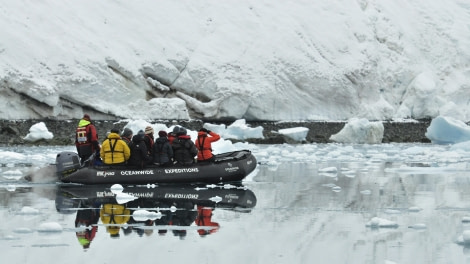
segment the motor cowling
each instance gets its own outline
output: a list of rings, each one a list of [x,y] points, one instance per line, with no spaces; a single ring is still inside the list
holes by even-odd
[[[62,152],[56,155],[56,167],[59,178],[61,178],[70,174],[76,171],[81,167],[80,160],[80,159],[77,153],[73,152]]]

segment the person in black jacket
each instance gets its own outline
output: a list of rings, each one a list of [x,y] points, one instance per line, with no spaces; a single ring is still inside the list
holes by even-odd
[[[155,140],[152,153],[153,157],[153,163],[157,165],[164,166],[168,166],[172,164],[173,158],[173,151],[172,146],[171,146],[167,137],[167,132],[162,130],[158,132],[159,137]]]
[[[148,151],[146,145],[144,141],[145,134],[141,129],[137,134],[133,136],[132,141],[131,148],[131,155],[128,161],[128,165],[134,166],[140,169],[144,168],[145,166],[151,159],[148,153]]]
[[[121,135],[121,139],[125,141],[129,147],[131,146],[132,142],[133,132],[132,130],[128,128],[124,128],[124,130],[122,134]]]
[[[187,135],[187,130],[184,128],[182,126],[177,134],[177,137],[173,140],[172,145],[174,155],[174,159],[177,164],[181,164],[185,165],[194,163],[195,156],[197,155],[198,151],[194,143],[189,135]]]

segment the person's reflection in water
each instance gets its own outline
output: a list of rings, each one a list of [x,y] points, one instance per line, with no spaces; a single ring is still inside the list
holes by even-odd
[[[107,225],[106,229],[112,238],[119,238],[120,234],[119,235],[120,226],[128,222],[130,218],[130,210],[123,205],[117,204],[104,204],[100,211],[100,218],[103,224]]]
[[[126,233],[127,231],[126,235],[131,232],[134,231],[141,237],[145,234],[146,236],[150,236],[154,233],[152,228],[144,228],[147,227],[152,227],[154,224],[154,220],[149,219],[145,220],[138,221],[132,216],[131,216],[128,222],[128,224],[141,224],[145,227],[138,227],[140,226],[132,227],[128,227]],[[127,203],[128,208],[146,208],[145,210],[149,211],[150,212],[156,212],[156,210],[152,210],[148,208],[154,208],[159,207],[158,202],[156,205],[155,201],[143,199],[137,199]],[[135,210],[131,210],[130,215],[134,214]]]
[[[196,225],[199,226],[206,227],[204,228],[198,229],[197,231],[201,237],[217,232],[220,226],[217,222],[212,222],[213,209],[211,208],[206,207],[202,206],[197,206],[197,213],[198,213],[197,217],[195,221]]]
[[[99,209],[88,206],[84,204],[80,204],[79,210],[77,212],[75,222],[75,227],[78,228],[84,228],[84,229],[76,232],[77,239],[84,249],[88,249],[97,232],[98,228],[97,224],[99,219]]]
[[[141,237],[145,234],[147,236],[149,236],[153,234],[153,230],[152,229],[142,228],[136,228],[136,230],[137,234]],[[143,222],[144,226],[153,226],[154,222],[153,220],[147,220]]]
[[[155,226],[163,226],[170,225],[172,218],[172,214],[170,211],[166,210],[162,211],[161,212],[161,217],[156,219],[154,222]],[[158,229],[158,235],[163,236],[167,234],[168,230],[164,229]],[[162,208],[168,208],[171,206],[167,203],[163,202],[158,205]]]
[[[194,206],[195,205],[191,202],[188,201],[181,204],[173,204],[174,206],[178,208],[176,211],[172,213],[171,221],[169,223],[170,225],[177,226],[190,226],[195,220],[197,216],[197,211],[193,210]],[[174,235],[174,236],[178,236],[181,240],[185,238],[187,234],[187,230],[185,229],[174,229],[172,231]],[[180,208],[177,206],[182,206]]]

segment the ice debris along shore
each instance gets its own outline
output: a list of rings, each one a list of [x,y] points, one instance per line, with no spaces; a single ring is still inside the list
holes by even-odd
[[[384,125],[381,121],[371,122],[363,118],[351,118],[338,133],[330,135],[330,142],[360,144],[375,144],[382,143],[384,136]],[[432,120],[430,125],[427,129],[425,135],[433,144],[449,144],[470,141],[470,127],[463,122],[450,117],[439,116]],[[208,129],[220,134],[224,139],[233,139],[239,141],[244,141],[248,139],[264,139],[263,126],[250,127],[243,118],[235,121],[230,125],[205,123],[203,126]],[[280,129],[270,132],[281,135],[289,139],[288,143],[304,143],[309,133],[309,128],[301,126]],[[31,126],[27,135],[22,139],[29,142],[35,142],[41,140],[49,140],[53,138],[53,134],[49,132],[44,122],[40,122]],[[159,123],[152,124],[144,120],[127,121],[126,127],[134,131],[138,131],[144,127],[149,126],[153,127],[155,131],[163,130],[170,131],[175,127]],[[197,131],[188,129],[188,133],[195,138]]]

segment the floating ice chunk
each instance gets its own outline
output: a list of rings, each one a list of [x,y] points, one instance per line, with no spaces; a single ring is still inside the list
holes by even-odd
[[[419,223],[409,226],[409,228],[416,229],[425,229],[427,228],[426,224],[422,223]]]
[[[332,191],[337,192],[339,192],[343,189],[339,186],[336,186],[332,188]]]
[[[238,139],[242,140],[250,138],[264,138],[263,133],[263,127],[259,126],[254,128],[249,127],[246,123],[246,119],[240,119],[235,121],[224,130],[206,123],[204,126],[220,134],[224,138],[229,138]]]
[[[2,173],[3,177],[4,178],[8,180],[18,180],[22,178],[23,177],[23,173],[19,170],[9,170]]]
[[[370,195],[371,194],[371,190],[364,190],[359,192],[362,194],[365,195]]]
[[[457,172],[462,170],[451,166],[439,167],[416,167],[402,166],[399,168],[388,168],[384,169],[385,172],[390,173],[411,174],[440,174],[448,172]],[[458,159],[454,159],[453,161],[448,159],[450,155],[447,155],[446,159],[451,162],[455,162],[459,160]]]
[[[174,206],[171,206],[170,209],[171,212],[176,212],[177,210],[178,209]]]
[[[37,230],[39,232],[62,232],[63,228],[62,227],[59,223],[55,222],[48,222],[40,224]]]
[[[149,188],[154,188],[157,186],[154,184],[147,184],[147,188],[151,189]]]
[[[410,207],[408,210],[411,212],[418,212],[422,210],[422,208],[418,207]]]
[[[332,178],[336,178],[337,177],[337,173],[319,173],[320,176],[328,177]]]
[[[317,170],[320,172],[329,173],[337,173],[338,169],[335,167],[327,167],[325,168]]]
[[[111,186],[110,190],[115,194],[121,193],[124,189],[125,188],[121,185],[119,184],[115,184]]]
[[[32,215],[39,214],[39,210],[28,206],[25,206],[21,209],[20,214],[27,215]]]
[[[8,184],[6,188],[6,190],[10,192],[14,192],[16,189],[16,185],[10,184]]]
[[[399,214],[402,213],[398,210],[392,209],[387,209],[386,208],[385,213],[390,214]]]
[[[42,139],[47,139],[45,140],[52,139],[54,135],[50,132],[49,132],[44,122],[40,122],[36,124],[35,124],[30,127],[29,132],[23,139],[27,141],[33,142]]]
[[[457,239],[457,243],[460,244],[466,245],[470,245],[470,230],[465,230]]]
[[[11,235],[7,235],[3,237],[0,239],[7,240],[19,240],[19,238]]]
[[[398,224],[392,221],[385,219],[377,217],[373,217],[367,224],[366,222],[366,227],[377,228],[381,227],[384,228],[397,228],[398,226]]]
[[[222,198],[218,196],[214,196],[216,197],[212,197],[208,200],[214,201],[213,202],[217,203],[222,201]]]
[[[33,231],[32,229],[23,227],[21,228],[16,228],[12,231],[15,233],[18,233],[23,234],[32,233]]]
[[[336,134],[330,136],[330,140],[337,142],[346,143],[366,143],[370,144],[381,143],[383,138],[384,131],[384,127],[382,122],[370,122],[366,119],[351,118],[341,131]]]
[[[4,177],[5,175],[9,175],[13,176],[22,175],[22,172],[19,170],[10,170],[3,172]]]
[[[326,167],[328,168],[319,169],[319,175],[327,177],[333,177],[331,178],[337,177],[338,169],[335,167]]]
[[[116,200],[118,204],[122,204],[126,203],[130,201],[132,201],[138,198],[139,197],[136,197],[127,193],[123,193],[121,192],[116,194]]]
[[[160,219],[162,216],[161,212],[157,212],[144,210],[138,210],[133,212],[133,217],[136,221],[140,221],[153,220]]]
[[[464,230],[462,234],[463,240],[466,243],[470,243],[470,230]]]
[[[278,130],[278,133],[288,137],[296,141],[305,141],[306,139],[306,137],[309,131],[309,129],[305,127],[293,127],[295,128],[290,128],[282,129]]]
[[[427,129],[425,136],[430,139],[433,144],[453,144],[470,140],[470,127],[463,122],[459,120],[450,117],[438,116],[432,120],[430,125]]]
[[[346,177],[350,178],[354,178],[356,176],[356,172],[351,170],[347,170],[340,172]]]

